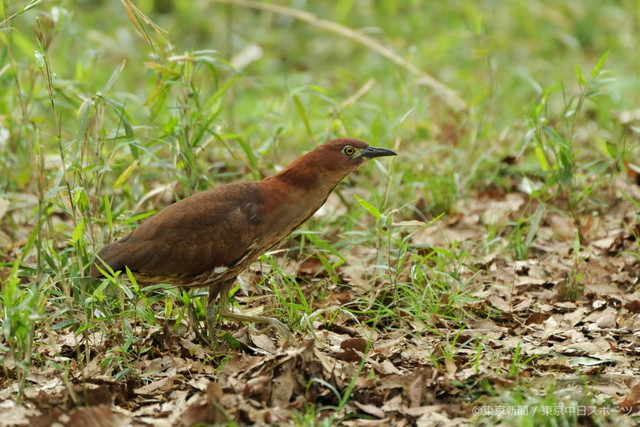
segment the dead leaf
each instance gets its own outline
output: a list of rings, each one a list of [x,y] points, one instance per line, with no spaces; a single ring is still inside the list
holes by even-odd
[[[596,324],[599,328],[604,329],[612,329],[617,327],[617,316],[618,310],[612,307],[607,307],[601,314],[597,319]]]
[[[416,376],[414,380],[410,385],[408,389],[409,403],[409,407],[417,407],[421,405],[426,379],[425,380],[426,373],[420,372]]]
[[[129,418],[122,414],[115,413],[109,405],[102,405],[98,406],[93,406],[79,409],[71,413],[64,425],[68,427],[84,427],[88,426],[103,427],[118,427],[129,424],[130,422]]]
[[[210,382],[207,389],[206,395],[201,397],[198,401],[187,408],[183,413],[180,419],[181,425],[185,427],[189,427],[199,423],[206,424],[223,424],[227,418],[222,408],[221,400],[223,399],[224,393],[220,385],[216,382]]]
[[[273,386],[271,392],[271,405],[276,407],[285,408],[291,400],[292,396],[297,385],[296,379],[294,373],[297,369],[294,359],[290,359],[280,365],[281,372],[278,376],[273,378]]]
[[[336,359],[341,360],[352,363],[359,363],[362,359],[361,353],[360,353],[352,349],[341,352],[335,352],[330,355]]]
[[[345,350],[350,349],[356,350],[361,353],[364,353],[366,350],[368,342],[362,338],[352,338],[346,339],[340,344],[341,349]]]
[[[134,389],[134,393],[141,395],[154,395],[167,393],[169,391],[173,388],[174,384],[175,377],[170,377],[158,380],[144,386]]]
[[[640,383],[637,383],[631,386],[629,391],[623,402],[620,403],[619,407],[622,413],[626,414],[630,414],[636,411],[640,410]]]
[[[370,415],[372,415],[379,418],[384,418],[385,416],[385,412],[381,409],[374,405],[370,404],[363,404],[357,401],[353,401],[352,403],[361,410],[366,413]]]
[[[549,314],[545,313],[533,313],[524,321],[525,325],[537,324],[541,324],[545,322],[550,316]]]

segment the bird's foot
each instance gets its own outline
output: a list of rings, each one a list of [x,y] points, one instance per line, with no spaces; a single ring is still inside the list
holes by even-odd
[[[295,339],[289,328],[285,324],[274,318],[259,316],[251,316],[260,319],[255,321],[257,323],[264,323],[267,325],[262,328],[257,328],[258,333],[263,333],[269,329],[274,328],[278,330],[285,338],[287,342],[291,343],[295,342]]]
[[[273,328],[277,329],[285,338],[287,342],[294,343],[295,339],[289,328],[283,323],[275,318],[260,316],[253,316],[236,313],[228,310],[225,304],[220,306],[218,314],[224,318],[241,322],[257,323],[266,324],[266,328],[259,329],[259,332],[263,332],[266,330]]]

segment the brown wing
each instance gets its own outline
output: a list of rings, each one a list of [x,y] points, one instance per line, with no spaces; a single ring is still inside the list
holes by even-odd
[[[258,214],[261,198],[257,183],[252,182],[225,185],[197,194],[182,200],[166,208],[144,222],[130,234],[100,250],[97,256],[116,271],[128,267],[131,271],[152,274],[197,274],[221,266],[230,266],[244,255],[256,236],[256,230],[261,220]],[[90,274],[95,277],[101,275],[94,265]],[[101,265],[97,258],[96,262]]]

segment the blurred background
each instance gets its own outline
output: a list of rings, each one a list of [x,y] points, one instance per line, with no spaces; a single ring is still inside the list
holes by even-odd
[[[517,162],[516,173],[534,173],[541,167],[533,153],[531,110],[542,105],[544,119],[560,128],[574,126],[571,117],[581,85],[577,70],[587,77],[600,58],[608,53],[598,90],[580,108],[578,125],[570,132],[590,161],[600,154],[607,139],[615,144],[636,142],[625,137],[625,127],[638,120],[639,85],[638,31],[640,12],[637,1],[575,1],[452,2],[339,0],[333,1],[234,2],[153,0],[132,2],[88,1],[41,1],[4,3],[5,27],[2,57],[2,130],[0,186],[5,190],[24,190],[36,184],[33,154],[38,145],[53,175],[62,153],[68,153],[65,161],[83,169],[87,192],[117,179],[136,159],[138,169],[116,187],[138,200],[149,191],[150,181],[180,182],[193,192],[231,175],[264,176],[326,139],[345,135],[402,151],[393,188],[403,200],[413,200],[415,215],[427,217],[452,209],[453,199],[470,189],[504,185],[505,169]]]

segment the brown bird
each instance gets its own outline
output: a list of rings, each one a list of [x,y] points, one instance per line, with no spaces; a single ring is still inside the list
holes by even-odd
[[[92,277],[102,277],[104,272],[124,270],[126,266],[140,283],[167,283],[183,287],[210,287],[207,314],[208,325],[212,333],[215,317],[213,300],[221,293],[218,315],[232,320],[264,323],[278,328],[290,339],[289,329],[275,318],[237,314],[228,310],[228,293],[237,276],[260,256],[296,229],[320,208],[340,181],[368,160],[376,157],[397,155],[391,150],[373,147],[359,140],[343,138],[328,141],[294,161],[277,174],[257,182],[243,182],[224,185],[187,197],[164,209],[145,221],[132,232],[119,240],[106,246],[99,251],[90,271]]]

